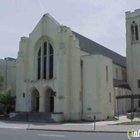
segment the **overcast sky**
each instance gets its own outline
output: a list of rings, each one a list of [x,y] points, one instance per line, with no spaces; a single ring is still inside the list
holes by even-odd
[[[125,11],[133,11],[140,8],[140,0],[0,0],[0,58],[8,57],[12,57],[17,58],[17,52],[19,47],[19,43],[20,37],[24,36],[28,36],[43,15],[43,14],[48,13],[60,23],[69,27],[73,30],[112,50],[124,56],[125,56],[126,43],[125,38]]]

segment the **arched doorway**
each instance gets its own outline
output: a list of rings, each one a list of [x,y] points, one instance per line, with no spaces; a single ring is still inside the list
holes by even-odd
[[[47,86],[44,90],[44,94],[45,100],[44,98],[45,102],[44,104],[45,106],[45,112],[54,112],[54,97],[53,93],[52,95],[53,91],[50,87]]]
[[[31,103],[30,101],[31,105],[31,112],[39,112],[39,98],[40,98],[38,90],[36,88],[32,88],[30,92],[31,96]]]

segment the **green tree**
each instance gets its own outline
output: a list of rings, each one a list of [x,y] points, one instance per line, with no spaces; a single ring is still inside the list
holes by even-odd
[[[6,115],[11,111],[11,108],[14,108],[15,104],[15,99],[17,99],[13,96],[5,94],[0,94],[0,102],[3,106],[1,109],[1,110],[5,116]]]
[[[0,75],[0,92],[2,90],[3,86],[4,79],[1,75],[1,72]]]

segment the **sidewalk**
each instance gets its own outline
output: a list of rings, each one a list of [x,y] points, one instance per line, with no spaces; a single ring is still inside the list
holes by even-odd
[[[28,128],[26,129],[29,130],[35,130],[50,131],[60,131],[75,132],[98,132],[102,133],[100,132],[105,133],[126,133],[133,128],[136,130],[139,130],[140,128],[140,126],[124,126],[112,125],[108,126],[110,125],[104,126],[96,126],[96,128],[94,131],[94,126],[92,125],[76,126],[60,125],[47,125],[45,126],[31,126]]]
[[[69,123],[65,124],[58,124],[54,125],[54,124],[36,125],[30,124],[28,128],[26,129],[29,130],[36,130],[53,131],[59,131],[76,132],[92,132],[113,133],[126,133],[133,128],[136,130],[139,130],[140,128],[140,126],[138,125],[133,125],[135,126],[129,125],[116,125],[114,124],[125,122],[129,122],[131,121],[127,119],[126,116],[121,116],[119,120],[115,121],[107,121],[97,122],[96,125],[96,129],[94,129],[94,123],[75,123],[67,124]],[[140,121],[140,119],[136,118],[135,117],[134,121]]]

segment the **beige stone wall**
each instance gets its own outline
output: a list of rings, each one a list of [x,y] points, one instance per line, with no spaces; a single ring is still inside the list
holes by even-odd
[[[71,119],[79,120],[80,118],[81,107],[80,94],[81,87],[80,70],[80,57],[81,53],[78,40],[75,37],[70,29],[64,26],[62,26],[53,19],[50,15],[46,14],[42,18],[34,29],[29,36],[29,38],[25,37],[21,38],[18,56],[17,67],[17,98],[17,111],[23,111],[30,110],[30,98],[28,94],[30,88],[35,87],[39,91],[40,95],[40,111],[44,111],[44,105],[45,101],[44,98],[43,90],[46,86],[50,86],[56,92],[54,112],[64,112],[64,119],[68,120]],[[37,58],[36,58],[38,47],[38,41],[43,40],[41,39],[46,39],[50,41],[53,47],[54,51],[54,79],[50,80],[37,80]],[[26,93],[26,97],[23,99],[23,93]],[[60,99],[61,96],[64,99]]]
[[[112,60],[108,58],[101,55],[90,55],[82,57],[83,61],[83,108],[84,106],[83,114],[83,118],[88,120],[92,119],[93,121],[93,116],[96,115],[97,117],[97,119],[106,119],[108,115],[109,116],[112,117],[114,114],[114,107],[113,109],[114,103],[113,98],[114,94],[113,89],[113,75]],[[106,81],[106,66],[108,66],[108,81]],[[109,93],[111,93],[111,103],[109,100]]]
[[[126,46],[127,63],[127,72],[128,82],[132,90],[132,94],[136,94],[140,93],[140,88],[138,86],[138,81],[140,78],[140,49],[139,45],[140,47],[140,30],[139,26],[140,22],[140,9],[138,9],[133,12],[129,12],[131,11],[126,12],[126,42],[127,48]],[[133,22],[134,20],[135,22],[138,26],[138,30],[139,38],[138,40],[134,40],[134,42],[132,39],[131,26]],[[135,108],[138,107],[138,100],[136,100],[135,103]]]

